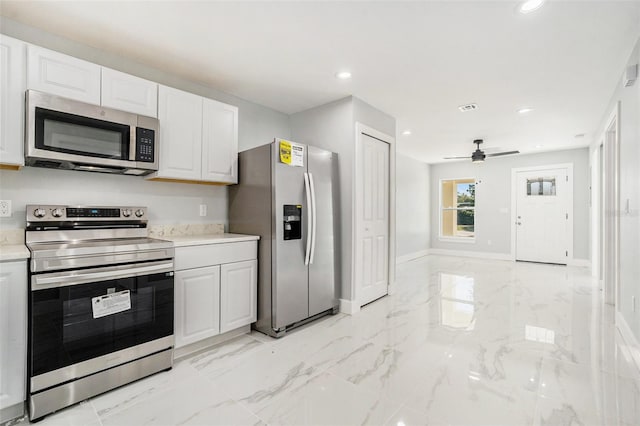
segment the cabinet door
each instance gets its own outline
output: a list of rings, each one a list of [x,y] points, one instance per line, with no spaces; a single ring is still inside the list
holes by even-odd
[[[40,47],[29,45],[27,63],[27,88],[93,104],[100,105],[101,66]]]
[[[153,82],[108,68],[103,67],[101,81],[102,85],[101,96],[101,102],[103,106],[130,112],[146,116],[157,117],[157,108],[158,84]]]
[[[21,406],[26,398],[26,391],[25,387],[26,377],[27,293],[27,274],[25,261],[0,263],[0,371],[2,375],[0,382],[0,408],[5,408],[19,404]],[[0,417],[0,423],[11,419]]]
[[[221,291],[220,296],[221,300],[220,311],[220,331],[222,333],[256,322],[257,292],[257,260],[247,261],[221,265]]]
[[[156,177],[192,180],[201,180],[202,112],[202,97],[190,93],[159,85],[158,116],[160,123],[160,166]]]
[[[209,99],[203,99],[203,142],[202,149],[202,180],[209,181],[231,183],[237,183],[238,119],[238,108],[233,106]]]
[[[14,165],[24,165],[24,141],[23,137],[24,121],[26,64],[25,58],[26,52],[26,44],[21,41],[2,35],[0,40],[0,163]]]
[[[220,299],[220,266],[201,268],[175,272],[175,314],[174,318],[175,344],[176,348],[219,334],[220,330],[220,313],[219,309]]]

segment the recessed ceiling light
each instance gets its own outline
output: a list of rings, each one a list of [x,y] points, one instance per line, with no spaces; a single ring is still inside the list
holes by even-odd
[[[474,103],[469,103],[471,104],[467,104],[458,106],[458,108],[461,112],[465,112],[472,111],[478,109],[478,105]]]
[[[402,132],[402,135],[410,135],[412,134],[411,130],[406,130]]]
[[[534,146],[536,147],[534,148],[538,149],[542,148],[542,145],[539,144]]]
[[[529,107],[524,107],[519,109],[516,111],[520,114],[525,114],[530,112],[533,111],[533,108]]]
[[[347,71],[340,71],[342,72],[338,72],[335,74],[338,79],[343,79],[343,80],[351,78],[352,76],[351,72]]]
[[[534,11],[538,9],[543,5],[544,1],[545,0],[527,0],[520,5],[519,9],[520,13],[526,14]]]

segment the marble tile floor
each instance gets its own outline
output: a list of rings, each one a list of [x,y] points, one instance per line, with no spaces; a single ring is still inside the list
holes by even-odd
[[[396,292],[367,306],[354,316],[340,314],[319,320],[276,340],[254,332],[176,362],[172,371],[160,373],[47,416],[39,425],[325,425],[640,425],[640,374],[633,364],[614,325],[612,308],[604,304],[597,283],[584,268],[473,259],[431,255],[398,266]]]

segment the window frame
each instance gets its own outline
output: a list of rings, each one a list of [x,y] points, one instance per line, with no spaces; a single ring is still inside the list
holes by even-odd
[[[476,240],[477,226],[477,218],[475,213],[477,205],[477,181],[475,177],[458,177],[454,178],[443,178],[439,179],[438,198],[439,216],[438,237],[439,241],[448,242],[475,244]],[[456,207],[454,208],[447,208],[443,207],[442,198],[442,192],[443,182],[448,181],[463,181],[466,180],[473,180],[476,187],[476,199],[473,207],[461,208]],[[474,233],[473,237],[449,236],[445,236],[442,234],[443,214],[445,210],[474,210]]]

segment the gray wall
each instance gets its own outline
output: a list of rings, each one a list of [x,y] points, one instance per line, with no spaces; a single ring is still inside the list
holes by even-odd
[[[464,161],[431,165],[431,248],[506,254],[510,254],[511,236],[511,168],[540,166],[567,163],[573,163],[574,183],[573,205],[574,209],[574,259],[589,259],[589,153],[588,148],[492,158],[480,164]],[[439,240],[439,187],[440,179],[473,178],[480,182],[476,187],[476,243],[443,242]]]
[[[620,187],[620,208],[616,211],[620,224],[620,248],[619,301],[617,308],[635,335],[636,340],[640,341],[640,278],[640,263],[638,259],[640,251],[640,81],[636,81],[633,86],[626,88],[621,85],[624,70],[621,70],[620,79],[617,84],[610,102],[606,109],[596,137],[598,139],[607,126],[610,115],[618,101],[621,101],[620,124]],[[628,65],[640,63],[640,38],[628,60]],[[637,310],[633,311],[631,300],[635,296]],[[625,212],[628,199],[630,211]]]
[[[25,167],[19,171],[0,170],[0,198],[12,200],[14,213],[12,218],[0,220],[0,225],[5,228],[20,227],[24,225],[24,207],[26,203],[37,203],[54,202],[62,204],[85,203],[96,203],[105,205],[126,203],[147,205],[150,209],[150,218],[156,223],[198,223],[227,221],[227,187],[159,182],[147,182],[139,177],[73,172]],[[103,51],[0,17],[0,28],[3,34],[89,61],[166,85],[231,104],[239,107],[239,150],[271,142],[274,137],[290,137],[289,119],[287,115],[199,84]],[[208,204],[208,217],[199,217],[199,204]]]
[[[352,230],[353,211],[352,206],[353,192],[353,171],[355,163],[355,125],[356,121],[390,135],[395,135],[395,119],[360,100],[353,97],[349,97],[305,111],[291,115],[290,119],[291,127],[291,137],[295,141],[320,147],[338,153],[340,185],[340,232],[342,292],[340,298],[348,300],[353,300],[351,288],[352,284],[352,251],[353,247]]]
[[[400,257],[426,251],[430,244],[430,217],[431,213],[429,208],[430,202],[430,166],[425,163],[404,155],[397,153],[396,158],[396,256]]]

